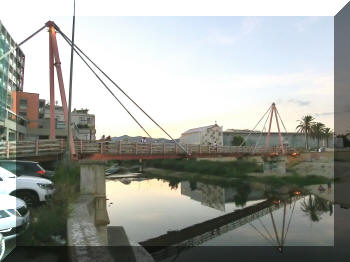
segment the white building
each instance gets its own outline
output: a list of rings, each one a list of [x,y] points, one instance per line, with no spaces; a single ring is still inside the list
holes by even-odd
[[[183,133],[182,134],[180,138],[180,143],[183,144],[193,144],[210,145],[214,145],[223,146],[223,129],[222,125],[221,127],[216,124],[215,124],[213,125],[212,125],[201,127],[190,129]]]

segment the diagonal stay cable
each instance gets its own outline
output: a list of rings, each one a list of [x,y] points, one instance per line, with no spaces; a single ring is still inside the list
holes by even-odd
[[[25,39],[21,42],[20,43],[15,45],[16,46],[10,49],[4,54],[0,57],[0,61],[23,44],[33,37],[41,31],[47,26],[45,25],[39,29]]]
[[[130,96],[113,81],[103,70],[99,67],[75,44],[74,43],[75,50],[74,50],[77,54],[77,50],[97,68],[107,79],[125,95],[137,108],[141,111],[156,125],[175,143],[188,155],[190,155],[189,154],[185,148],[180,144],[163,128],[148,114],[133,100]],[[56,29],[71,46],[72,44],[72,43],[70,39],[58,28],[56,28]]]
[[[269,231],[268,230],[265,225],[261,220],[259,217],[258,219],[260,223],[263,227],[268,235],[272,241],[270,242],[273,242],[273,238]]]
[[[110,93],[119,103],[124,109],[133,119],[139,126],[149,137],[149,138],[153,138],[151,136],[145,129],[137,120],[131,113],[117,97],[105,83],[100,77],[92,68],[87,62],[80,54],[80,53],[75,50],[75,47],[74,50],[76,53],[82,60],[86,65],[98,79]]]
[[[286,133],[287,135],[288,133],[288,132],[286,128],[280,115],[276,107],[276,111],[279,118],[280,119]]]
[[[288,132],[280,115],[277,109],[278,108],[275,108],[278,116],[280,120],[285,131],[285,133],[288,139]]]
[[[284,244],[285,242],[289,228],[291,222],[292,216],[293,215],[296,202],[295,200],[293,207],[292,212],[291,212],[287,228],[286,232],[284,236],[283,237],[282,235],[283,239]]]
[[[248,135],[245,137],[243,141],[240,145],[241,147],[243,143],[247,141],[246,140],[251,134],[259,124],[261,121],[270,110],[271,110],[272,106],[271,105],[268,109],[258,122]]]
[[[254,151],[252,152],[255,152],[257,146],[261,138],[263,131],[267,129],[265,129],[266,125],[266,124],[269,118],[269,116],[268,114],[264,124],[263,128],[255,145]]]
[[[273,246],[274,246],[273,241],[272,243],[270,239],[269,239],[263,234],[251,223],[248,224],[255,229],[259,234]]]

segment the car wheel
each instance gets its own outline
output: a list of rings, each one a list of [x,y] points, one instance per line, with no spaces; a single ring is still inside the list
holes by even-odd
[[[31,192],[27,192],[26,191],[22,192],[17,192],[15,196],[23,200],[27,205],[28,206],[37,206],[39,202],[39,198],[38,197],[35,193]]]

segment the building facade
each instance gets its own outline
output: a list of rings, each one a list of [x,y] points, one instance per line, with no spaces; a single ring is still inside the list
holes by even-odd
[[[267,132],[262,133],[258,131],[245,130],[233,129],[228,129],[223,132],[223,137],[224,145],[232,145],[232,141],[234,136],[240,136],[245,138],[245,145],[250,146],[265,147],[267,140]],[[305,134],[293,132],[287,133],[282,132],[282,141],[284,145],[293,148],[305,148]],[[280,140],[278,132],[270,132],[269,145],[271,146],[280,146]],[[309,148],[313,149],[317,148],[318,143],[317,139],[309,136],[308,139]],[[320,142],[320,147],[326,147],[327,143],[326,139],[322,139]],[[328,147],[333,147],[333,138],[328,138]]]
[[[81,110],[74,109],[72,112],[71,116],[72,120],[72,123],[74,123],[76,131],[76,139],[81,140],[93,141],[96,140],[95,118],[95,115],[91,114],[88,113],[89,109],[79,109]]]
[[[95,133],[96,135],[95,124],[95,116],[88,113],[88,109],[84,109],[78,110],[74,109],[71,114],[72,130],[72,135],[75,140],[85,140],[92,141],[96,140]],[[38,101],[36,109],[38,113],[37,125],[29,127],[27,134],[27,139],[31,140],[40,139],[49,139],[50,135],[51,118],[50,109],[50,105],[43,99],[38,98],[37,102]],[[55,105],[55,126],[56,138],[61,139],[66,139],[68,133],[66,125],[62,106]],[[35,119],[29,119],[30,123],[35,123]]]
[[[212,125],[190,129],[183,133],[182,134],[180,138],[180,143],[183,144],[190,144],[211,145],[215,145],[222,146],[223,144],[223,129],[221,125],[221,127],[216,124]]]
[[[7,56],[0,61],[0,130],[1,140],[12,140],[21,139],[25,135],[26,123],[25,118],[18,115],[12,110],[13,106],[12,91],[19,91],[23,90],[24,69],[25,57],[21,49],[18,48],[14,50]],[[0,57],[16,46],[15,42],[4,26],[0,20]]]

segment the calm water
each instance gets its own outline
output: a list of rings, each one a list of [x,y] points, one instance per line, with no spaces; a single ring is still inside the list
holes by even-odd
[[[154,179],[116,179],[106,181],[108,214],[111,222],[109,226],[123,226],[130,240],[136,242],[140,242],[166,234],[170,231],[180,230],[233,212],[238,209],[244,209],[250,206],[265,202],[267,190],[264,186],[254,185],[225,188],[221,186],[184,181],[177,184],[162,180]],[[239,220],[235,220],[218,228],[209,228],[207,233],[197,236],[194,240],[186,239],[195,245],[210,246],[276,246],[284,240],[283,246],[334,246],[334,229],[333,206],[330,202],[323,201],[313,196],[304,196],[294,200],[287,199],[284,195],[279,205],[272,205],[271,214],[269,208],[264,208],[259,216],[247,216]]]

